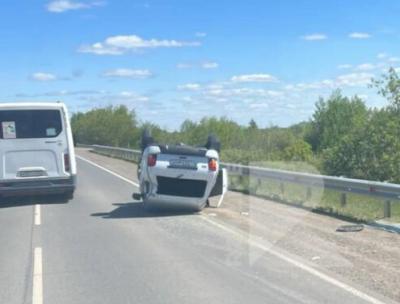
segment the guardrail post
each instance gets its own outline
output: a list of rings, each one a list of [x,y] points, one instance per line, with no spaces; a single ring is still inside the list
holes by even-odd
[[[261,179],[257,178],[256,181],[257,182],[252,183],[250,182],[250,178],[249,176],[249,181],[248,188],[250,189],[248,189],[251,193],[256,194],[261,185]],[[251,185],[254,187],[250,188],[250,186]]]
[[[282,181],[280,184],[280,189],[282,197],[283,198],[285,193],[285,189],[284,184]]]
[[[311,187],[307,187],[306,200],[310,200],[312,196],[312,191]]]
[[[346,206],[347,202],[347,197],[346,193],[341,193],[341,205],[342,207]]]
[[[391,216],[391,202],[390,200],[386,200],[384,203],[384,218],[390,218]]]

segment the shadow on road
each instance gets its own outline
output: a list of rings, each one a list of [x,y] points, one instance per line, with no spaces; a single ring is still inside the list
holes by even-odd
[[[107,219],[130,218],[145,218],[166,217],[177,216],[190,215],[194,215],[197,213],[190,209],[185,210],[174,208],[146,208],[143,203],[139,202],[129,202],[125,203],[117,203],[112,205],[117,206],[117,208],[109,212],[97,213],[90,214],[95,217],[101,217]]]
[[[5,197],[0,197],[0,209],[3,208],[8,208],[26,206],[40,204],[38,205],[53,204],[64,204],[68,202],[62,195],[33,195],[35,196]]]

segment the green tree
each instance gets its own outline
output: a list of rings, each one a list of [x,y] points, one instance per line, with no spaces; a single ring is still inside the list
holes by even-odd
[[[312,146],[303,140],[301,139],[296,141],[292,144],[284,149],[284,156],[286,160],[297,161],[310,161],[313,155],[311,147]]]
[[[370,110],[368,114],[367,119],[364,123],[351,130],[340,139],[337,144],[326,149],[322,152],[324,169],[327,174],[338,175],[374,180],[387,181],[400,183],[400,80],[395,70],[392,68],[378,80],[372,80],[371,87],[377,88],[379,94],[388,100],[388,106],[378,109]]]
[[[253,130],[258,129],[258,126],[254,119],[251,119],[249,123],[249,128]]]
[[[380,79],[373,79],[370,87],[374,87],[378,89],[378,93],[389,101],[389,107],[397,112],[400,112],[400,79],[398,74],[395,69],[391,67],[388,72],[382,75]]]
[[[363,101],[356,96],[350,99],[341,95],[341,91],[335,91],[326,101],[321,97],[316,104],[316,109],[311,122],[311,128],[309,133],[306,137],[307,141],[312,145],[314,151],[322,151],[327,148],[331,148],[335,146],[340,139],[353,131],[363,125],[367,117],[368,110]]]
[[[400,183],[400,117],[388,109],[371,111],[370,116],[363,128],[360,128],[342,138],[336,146],[325,150],[323,154],[323,159],[324,169],[327,174],[334,175],[343,175],[348,177],[395,182]]]
[[[71,123],[75,141],[79,143],[108,145],[126,147],[135,145],[138,135],[136,116],[134,111],[129,111],[126,106],[120,105],[120,106],[101,108],[91,110],[85,113],[77,113],[72,116]]]

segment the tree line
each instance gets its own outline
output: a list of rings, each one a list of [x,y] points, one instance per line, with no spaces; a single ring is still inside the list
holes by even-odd
[[[315,111],[309,121],[298,123],[286,128],[274,126],[263,128],[258,127],[255,121],[251,120],[247,126],[240,125],[234,121],[227,118],[206,117],[197,122],[189,120],[184,121],[179,130],[170,132],[153,123],[139,123],[135,111],[121,105],[93,109],[84,113],[75,113],[71,119],[75,141],[84,144],[96,144],[135,148],[139,148],[141,132],[145,129],[150,129],[156,142],[173,143],[182,143],[198,146],[204,145],[208,134],[215,134],[221,141],[221,157],[224,161],[245,164],[262,161],[284,161],[307,162],[318,168],[323,174],[400,183],[400,78],[394,69],[391,69],[379,79],[372,80],[370,87],[376,89],[380,95],[387,100],[387,105],[381,108],[368,108],[363,100],[356,96],[346,97],[337,89],[327,99],[321,98],[315,103]]]

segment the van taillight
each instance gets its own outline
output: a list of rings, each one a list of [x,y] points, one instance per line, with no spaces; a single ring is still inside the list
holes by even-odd
[[[70,161],[69,154],[64,154],[64,167],[66,172],[69,172],[70,170]]]
[[[216,171],[217,169],[217,161],[215,159],[211,158],[210,160],[209,158],[208,167],[210,171]]]
[[[149,167],[155,166],[156,164],[157,159],[157,155],[155,154],[149,154],[147,159],[147,163]]]

